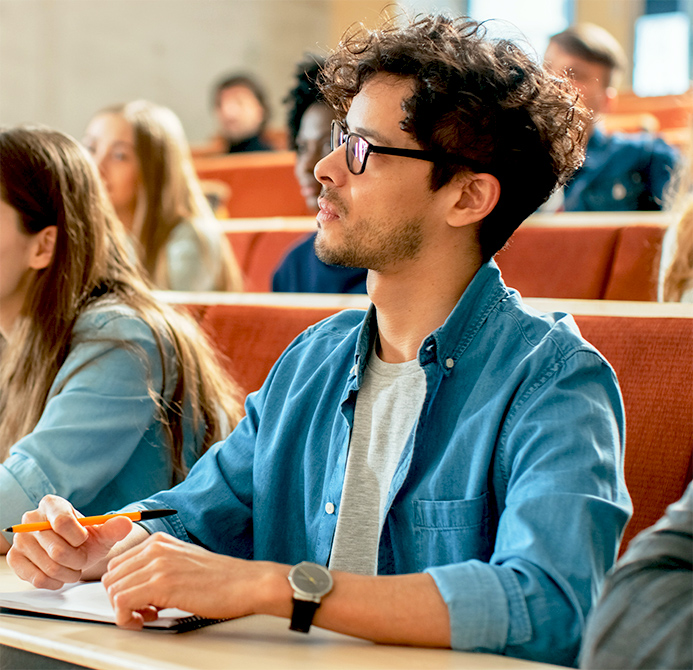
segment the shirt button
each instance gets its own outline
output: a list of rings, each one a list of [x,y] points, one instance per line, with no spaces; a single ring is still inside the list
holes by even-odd
[[[454,366],[454,362],[452,358],[447,358],[445,362],[446,367],[449,369],[450,369]]]
[[[357,365],[355,365],[351,368],[350,372],[352,375],[356,375],[358,370],[358,369]]]
[[[325,512],[330,515],[334,513],[335,509],[335,507],[333,503],[329,502],[325,504]]]

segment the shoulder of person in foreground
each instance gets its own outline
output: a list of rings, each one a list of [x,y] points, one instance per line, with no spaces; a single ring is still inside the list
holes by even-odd
[[[0,467],[0,491],[2,528],[17,521],[25,511],[35,508],[45,494],[58,494],[67,498],[86,514],[119,507],[135,497],[140,497],[171,484],[172,466],[168,451],[160,448],[152,448],[152,444],[163,444],[159,410],[153,396],[162,391],[163,378],[161,360],[170,361],[168,346],[161,352],[151,327],[130,308],[117,302],[104,301],[82,313],[74,329],[71,348],[52,385],[43,411],[36,426],[10,448],[10,455]],[[175,384],[175,368],[167,373],[166,386],[171,390]],[[138,460],[138,467],[128,467],[134,457]]]
[[[642,532],[632,540],[626,552],[608,576],[603,593],[589,617],[579,664],[582,668],[610,670],[644,668],[657,668],[687,669],[693,666],[693,483],[689,485],[683,497],[667,509],[665,516],[652,527]]]

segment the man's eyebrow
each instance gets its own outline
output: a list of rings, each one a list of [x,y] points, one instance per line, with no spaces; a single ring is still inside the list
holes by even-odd
[[[368,128],[362,127],[357,127],[352,130],[356,133],[360,135],[367,139],[373,139],[376,143],[381,144],[387,146],[392,146],[392,142],[387,138],[381,134],[374,130]]]

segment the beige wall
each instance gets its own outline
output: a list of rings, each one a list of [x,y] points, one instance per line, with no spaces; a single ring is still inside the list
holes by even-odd
[[[255,73],[268,89],[273,109],[272,126],[284,126],[285,108],[282,101],[292,84],[295,65],[307,51],[324,53],[337,44],[345,29],[358,20],[375,26],[385,7],[394,8],[393,0],[0,0],[0,123],[42,122],[80,137],[91,115],[103,106],[142,97],[167,105],[179,114],[191,142],[201,142],[212,134],[214,126],[209,104],[210,88],[218,77],[231,71],[247,70]],[[578,20],[591,20],[611,30],[622,43],[627,53],[632,53],[632,22],[640,13],[644,0],[575,0]],[[431,7],[464,7],[464,0],[402,0],[408,8],[425,10]]]
[[[335,45],[346,26],[357,20],[374,21],[386,3],[380,0],[81,0],[0,0],[0,124],[44,123],[80,137],[91,115],[103,106],[143,97],[171,107],[179,114],[191,142],[203,141],[213,132],[214,124],[209,108],[210,88],[215,80],[228,72],[243,70],[254,72],[267,88],[273,109],[272,126],[284,126],[285,107],[282,101],[291,86],[295,65],[306,52],[325,52]]]
[[[645,0],[611,0],[607,3],[603,0],[579,0],[576,4],[576,21],[596,23],[612,33],[622,46],[628,58],[628,68],[624,75],[620,90],[629,90],[632,79],[632,57],[634,45],[634,28],[635,20],[643,14]]]

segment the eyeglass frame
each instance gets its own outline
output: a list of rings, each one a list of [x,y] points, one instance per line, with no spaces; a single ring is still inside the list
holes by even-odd
[[[433,151],[386,147],[373,144],[357,133],[352,133],[344,128],[340,122],[333,119],[331,123],[330,146],[332,151],[346,144],[346,158],[347,166],[350,172],[355,175],[361,175],[365,170],[368,157],[371,153],[375,153],[413,158],[430,162],[434,162],[438,159],[436,155]],[[352,138],[364,142],[367,147],[362,161],[360,170],[356,173],[350,163],[349,154],[349,140]],[[338,145],[335,140],[338,138],[342,140]]]

